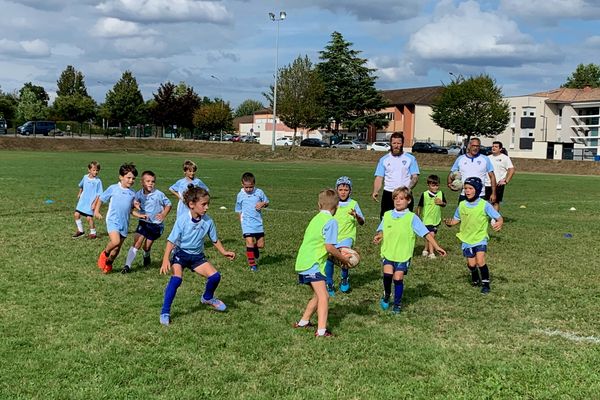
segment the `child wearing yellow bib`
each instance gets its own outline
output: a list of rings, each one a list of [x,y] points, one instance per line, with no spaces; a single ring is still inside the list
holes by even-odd
[[[427,180],[428,190],[421,195],[416,211],[416,213],[422,220],[425,225],[435,238],[438,228],[442,221],[442,208],[446,206],[447,203],[444,195],[440,189],[440,178],[436,175],[428,175]],[[430,243],[426,242],[422,255],[431,259],[435,259],[436,258],[434,249]]]

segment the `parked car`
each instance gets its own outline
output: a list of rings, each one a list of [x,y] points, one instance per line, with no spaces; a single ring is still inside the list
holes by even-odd
[[[0,134],[7,134],[7,123],[5,119],[1,118],[0,119]]]
[[[231,134],[224,134],[222,137],[222,141],[232,141],[233,135]]]
[[[382,151],[386,152],[390,150],[390,147],[389,142],[373,142],[373,143],[367,146],[367,150],[374,151]]]
[[[418,152],[423,153],[431,153],[444,154],[448,154],[448,150],[436,144],[427,142],[415,142],[412,147],[411,153],[416,153]]]
[[[492,148],[489,146],[481,146],[480,149],[480,154],[487,155],[493,154],[492,153]]]
[[[234,135],[231,140],[233,142],[239,142],[241,141],[241,137],[238,135]]]
[[[256,137],[251,135],[244,135],[246,136],[241,136],[241,142],[250,143],[256,143],[257,141]]]
[[[329,147],[329,144],[319,139],[315,138],[308,138],[301,141],[300,146],[313,147]]]
[[[366,144],[364,144],[358,141],[354,140],[345,140],[331,146],[332,148],[349,149],[366,149]]]
[[[450,155],[452,155],[457,156],[461,154],[461,146],[459,145],[452,145],[447,148],[449,156]]]
[[[17,132],[22,135],[40,134],[46,136],[51,132],[56,130],[56,123],[53,121],[28,121],[17,128]]]
[[[292,139],[288,137],[280,137],[275,140],[275,145],[278,146],[289,146],[293,144]]]

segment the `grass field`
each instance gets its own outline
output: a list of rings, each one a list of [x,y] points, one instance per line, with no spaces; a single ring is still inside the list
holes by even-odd
[[[502,211],[506,221],[503,231],[492,234],[488,259],[492,277],[492,292],[486,297],[470,286],[455,228],[442,227],[437,239],[450,255],[443,259],[421,259],[422,241],[418,241],[412,268],[405,281],[404,310],[398,317],[381,311],[377,303],[382,291],[377,247],[370,243],[378,222],[378,205],[370,200],[374,164],[252,162],[227,159],[203,159],[191,156],[199,165],[199,175],[213,193],[210,211],[225,247],[238,252],[238,260],[229,263],[208,244],[208,255],[224,277],[216,293],[229,307],[226,313],[213,312],[198,302],[206,281],[187,271],[172,309],[172,326],[164,327],[158,323],[164,288],[169,278],[158,274],[165,237],[155,244],[152,267],[144,270],[139,256],[130,275],[102,275],[94,264],[107,239],[103,221],[99,222],[99,240],[71,239],[77,185],[90,159],[101,161],[104,187],[116,182],[120,163],[133,160],[140,170],[151,169],[157,173],[157,187],[163,191],[182,175],[181,166],[186,154],[57,153],[0,151],[0,377],[0,399],[202,399],[206,398],[245,399],[285,398],[294,399],[384,399],[395,398],[444,399],[521,398],[534,399],[600,399],[600,264],[598,257],[600,178],[594,177],[517,174],[507,191]],[[363,258],[360,267],[351,272],[352,293],[339,293],[331,300],[329,325],[336,337],[316,340],[311,332],[294,330],[291,326],[300,316],[310,290],[295,283],[294,260],[305,227],[316,211],[316,194],[345,173],[354,179],[354,196],[367,216],[367,224],[359,230],[357,246]],[[233,208],[241,174],[248,169],[255,173],[258,185],[270,197],[271,205],[264,214],[267,239],[258,274],[247,271],[240,228]],[[426,174],[437,172],[445,179],[446,171],[423,170],[416,194],[422,193]],[[446,190],[450,203],[444,214],[452,215],[457,195]],[[129,238],[115,265],[120,267],[130,243]],[[166,223],[169,232],[176,212],[172,212]]]

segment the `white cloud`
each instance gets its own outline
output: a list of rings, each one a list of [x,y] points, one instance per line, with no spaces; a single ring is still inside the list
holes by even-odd
[[[330,11],[336,13],[347,13],[354,16],[361,21],[367,21],[372,20],[387,23],[395,22],[412,18],[417,16],[419,12],[423,2],[419,0],[392,1],[386,0],[372,0],[368,1],[362,0],[307,0],[300,3],[302,7],[313,5]]]
[[[71,6],[73,2],[70,0],[7,0],[14,3],[24,5],[36,9],[48,11],[58,11]],[[78,4],[93,4],[98,0],[78,0]]]
[[[444,13],[436,13],[437,17],[430,23],[425,25],[410,37],[408,47],[411,53],[424,61],[457,64],[498,66],[519,65],[528,62],[545,62],[559,60],[563,58],[553,45],[535,43],[531,37],[521,32],[515,22],[495,13],[482,11],[476,1],[467,1],[454,8],[449,8],[448,2],[443,2]]]
[[[513,16],[519,17],[544,24],[554,24],[561,20],[568,18],[573,19],[595,19],[600,18],[600,2],[596,0],[530,0],[526,1],[518,0],[501,0],[500,5],[500,9]]]
[[[585,41],[585,45],[591,47],[596,48],[600,48],[600,36],[596,35],[594,36],[588,37]]]
[[[35,58],[46,57],[51,54],[50,49],[47,43],[39,39],[28,41],[13,41],[5,39],[0,39],[0,54],[3,54],[26,58]]]
[[[108,17],[110,18],[101,18],[92,29],[91,32],[94,36],[109,38],[131,36],[150,35],[154,35],[158,33],[150,29],[142,29],[137,23],[129,21],[124,21],[117,18]]]
[[[131,38],[124,38],[116,39],[113,44],[114,47],[117,52],[122,55],[130,58],[139,57],[151,57],[155,56],[160,57],[165,55],[168,47],[165,42],[158,40],[152,37],[133,37]]]
[[[220,24],[225,24],[232,21],[232,17],[229,13],[224,5],[219,2],[215,1],[183,0],[107,0],[97,5],[96,8],[105,14],[132,21],[147,22],[204,22]]]

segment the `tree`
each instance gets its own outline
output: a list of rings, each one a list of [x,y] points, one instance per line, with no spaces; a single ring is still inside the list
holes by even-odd
[[[95,116],[97,106],[95,101],[91,97],[78,94],[58,96],[54,102],[53,107],[58,117],[65,120],[79,122],[80,134],[82,130],[82,123],[89,120]]]
[[[20,97],[16,112],[17,119],[22,122],[30,120],[44,120],[48,114],[48,108],[38,97],[34,91],[28,88],[24,88]]]
[[[501,90],[490,76],[484,74],[466,79],[460,76],[447,85],[441,95],[432,105],[432,112],[431,117],[436,124],[454,134],[465,136],[467,142],[474,136],[494,137],[504,131],[510,119],[510,110],[508,102],[504,101]]]
[[[600,87],[600,65],[591,63],[587,65],[579,64],[574,72],[568,77],[566,82],[561,86],[567,88],[576,88],[581,89],[587,86],[594,88]]]
[[[252,115],[257,111],[265,108],[263,104],[259,101],[250,99],[246,99],[235,109],[234,117],[238,117]]]
[[[0,88],[0,116],[7,120],[11,120],[15,118],[17,110],[18,103],[18,99],[15,93],[4,93]]]
[[[303,58],[299,56],[293,63],[281,69],[277,83],[277,113],[279,118],[290,128],[294,129],[294,143],[298,128],[316,129],[327,125],[327,120],[322,100],[324,92],[324,85],[318,73],[313,67],[311,62],[307,56]],[[271,91],[264,94],[273,108],[273,85]]]
[[[108,91],[105,101],[105,105],[109,112],[112,120],[118,121],[120,125],[123,123],[128,126],[134,125],[142,122],[146,112],[144,100],[135,78],[130,71],[125,71],[122,75],[121,79],[113,86],[113,89]]]
[[[84,96],[89,96],[84,82],[84,77],[82,73],[78,71],[72,66],[68,65],[64,71],[61,74],[57,82],[57,96],[65,96],[78,94]]]
[[[177,125],[188,129],[191,131],[194,126],[193,118],[194,112],[201,104],[201,99],[194,91],[193,87],[187,86],[184,82],[180,82],[175,91],[176,112],[175,119]]]
[[[30,82],[28,82],[24,84],[24,86],[20,89],[19,93],[19,97],[23,95],[23,91],[27,89],[31,90],[42,103],[46,106],[48,105],[49,97],[49,96],[45,90],[42,86],[34,85]]]
[[[320,54],[321,62],[316,67],[325,86],[324,101],[327,117],[334,121],[334,131],[337,132],[342,123],[348,130],[355,131],[361,130],[370,124],[378,128],[385,127],[388,122],[378,111],[386,106],[386,102],[374,86],[376,78],[373,74],[374,70],[366,66],[366,59],[359,58],[360,51],[351,49],[352,43],[345,41],[342,35],[337,32],[333,32],[329,43]]]
[[[188,86],[182,82],[176,86],[172,82],[167,82],[159,86],[157,93],[153,94],[154,98],[154,102],[150,105],[150,114],[155,123],[161,126],[172,125],[177,125],[192,130],[194,126],[193,117],[195,111],[200,105],[202,101],[199,96],[195,93],[193,88]]]
[[[194,125],[204,132],[214,133],[233,130],[233,121],[232,110],[230,107],[229,103],[219,99],[214,99],[216,100],[209,103],[204,103],[198,107],[194,113],[193,118]]]

